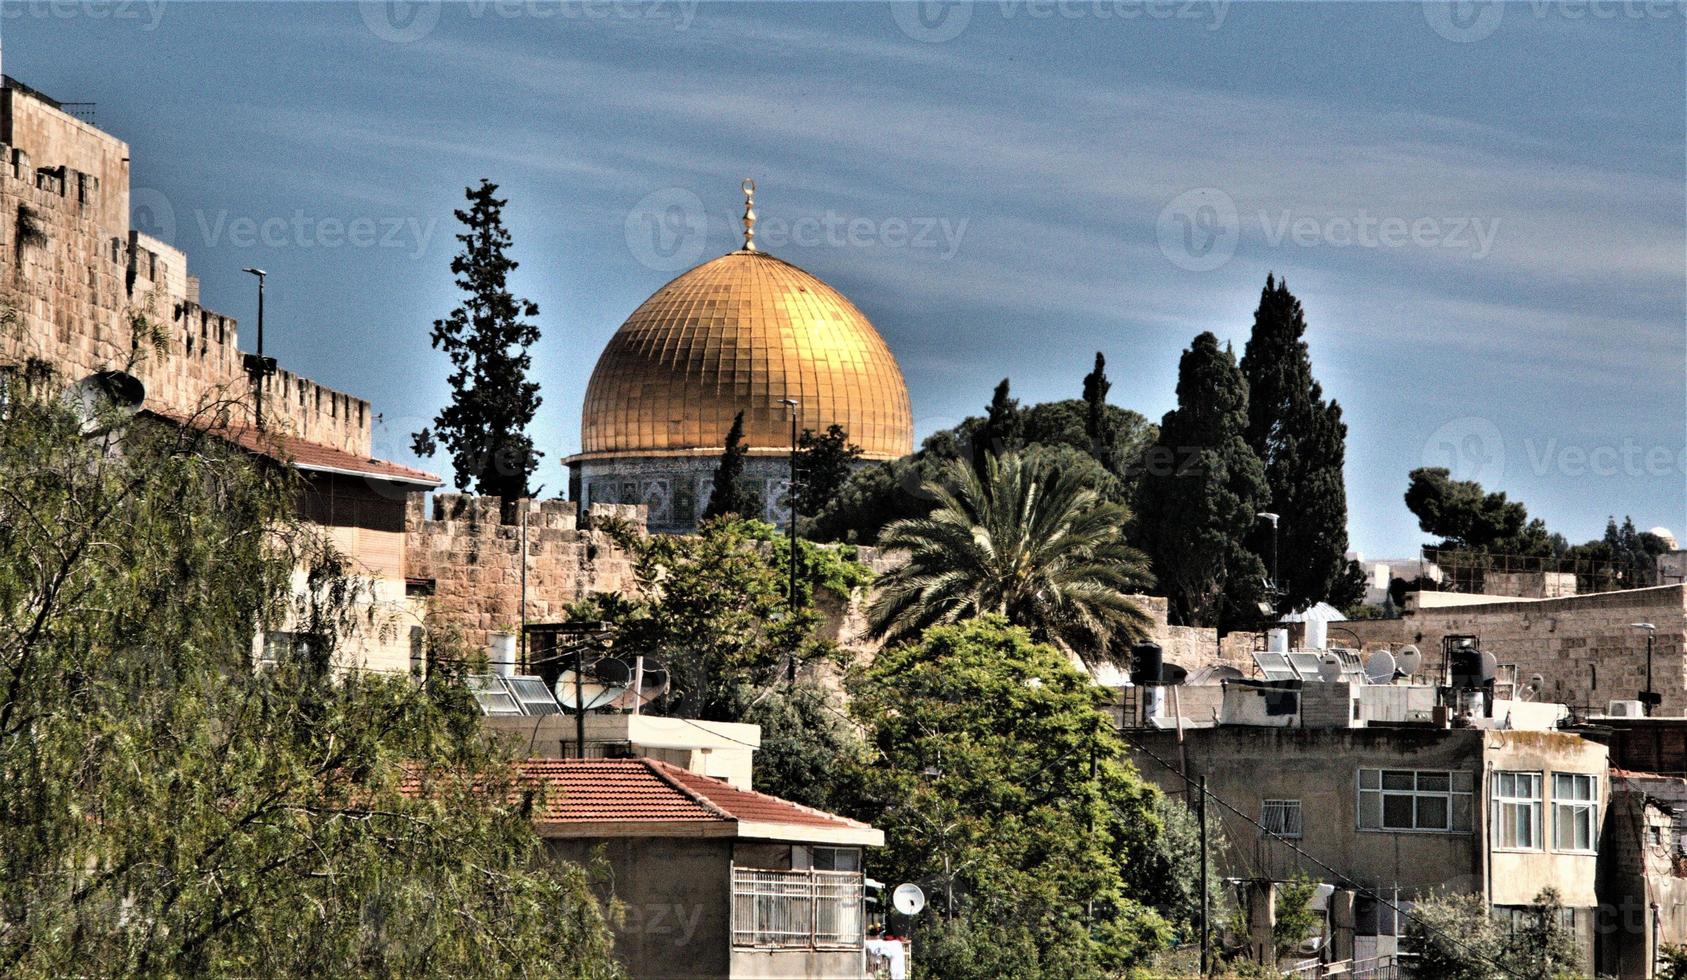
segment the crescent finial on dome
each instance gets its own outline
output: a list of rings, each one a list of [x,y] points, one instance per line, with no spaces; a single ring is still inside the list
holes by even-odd
[[[745,207],[743,218],[745,243],[744,250],[753,252],[757,250],[754,240],[754,228],[757,218],[753,208],[754,204],[755,181],[747,176],[741,183],[741,188],[745,196]]]

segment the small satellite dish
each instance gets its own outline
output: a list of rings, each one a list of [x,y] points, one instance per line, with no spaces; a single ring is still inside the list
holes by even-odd
[[[1363,669],[1367,679],[1374,684],[1387,684],[1392,682],[1396,673],[1396,660],[1388,650],[1378,650],[1366,658]]]
[[[894,889],[892,897],[893,904],[897,911],[905,915],[911,916],[917,914],[925,907],[926,897],[923,891],[918,885],[911,883],[903,883]]]
[[[1319,679],[1325,682],[1335,682],[1341,678],[1344,667],[1342,660],[1337,654],[1327,653],[1319,658],[1318,674]]]
[[[1518,694],[1518,699],[1524,701],[1531,701],[1540,694],[1544,687],[1544,676],[1537,673],[1531,676],[1529,680]]]
[[[1422,664],[1422,653],[1415,645],[1406,645],[1398,654],[1396,658],[1398,670],[1410,677],[1416,675]]]
[[[627,692],[632,683],[631,669],[624,663],[612,657],[603,657],[583,665],[578,681],[573,668],[562,671],[553,687],[554,696],[562,706],[571,711],[581,707],[589,711],[608,705]],[[575,703],[577,685],[579,690],[579,704]]]

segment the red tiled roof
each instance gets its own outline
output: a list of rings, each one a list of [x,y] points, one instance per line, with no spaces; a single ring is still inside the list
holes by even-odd
[[[156,416],[181,425],[193,426],[249,452],[280,462],[286,462],[305,472],[323,472],[372,477],[404,483],[434,487],[441,485],[442,480],[433,474],[384,460],[363,456],[333,447],[311,442],[283,433],[241,425],[208,424],[202,419],[191,419],[163,412],[151,412]]]

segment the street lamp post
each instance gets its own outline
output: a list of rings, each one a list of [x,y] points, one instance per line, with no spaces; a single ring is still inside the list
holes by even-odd
[[[257,369],[255,421],[257,429],[262,430],[264,423],[263,416],[264,382],[268,375],[267,365],[264,355],[264,290],[267,273],[263,270],[250,266],[242,271],[256,276],[258,285],[257,322]]]
[[[1631,627],[1645,631],[1647,640],[1646,677],[1646,688],[1639,698],[1642,703],[1644,714],[1650,718],[1655,707],[1661,703],[1661,697],[1653,690],[1653,653],[1656,627],[1653,623],[1631,623]]]
[[[1275,513],[1267,512],[1261,512],[1256,515],[1256,519],[1268,520],[1272,527],[1271,575],[1270,583],[1274,601],[1276,596],[1281,590],[1279,578],[1278,545],[1278,531],[1280,515]]]
[[[798,505],[797,468],[798,464],[798,418],[799,402],[786,397],[781,403],[790,409],[790,462],[788,502],[789,579],[788,586],[788,606],[794,615],[797,603],[798,553],[797,535]],[[796,668],[795,658],[787,663],[787,681],[794,681]]]

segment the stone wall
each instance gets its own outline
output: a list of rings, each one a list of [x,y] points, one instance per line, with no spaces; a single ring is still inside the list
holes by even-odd
[[[1542,698],[1565,703],[1583,713],[1603,713],[1611,700],[1633,700],[1646,684],[1646,634],[1630,624],[1647,621],[1658,627],[1653,657],[1654,687],[1664,697],[1660,714],[1687,714],[1687,587],[1674,585],[1535,601],[1530,600],[1418,609],[1399,619],[1348,622],[1341,625],[1359,635],[1366,650],[1416,644],[1425,654],[1426,670],[1439,669],[1441,637],[1450,634],[1475,634],[1501,664],[1515,664],[1520,682],[1539,672],[1546,682]]]
[[[583,523],[576,502],[518,500],[506,516],[500,497],[435,493],[430,513],[425,511],[423,494],[412,494],[406,516],[406,577],[414,582],[432,581],[431,614],[439,623],[457,627],[471,648],[484,649],[492,632],[516,632],[522,619],[522,511],[527,515],[527,588],[526,619],[530,622],[560,622],[567,604],[594,592],[630,591],[636,587],[631,561],[602,528],[607,518],[630,521],[643,531],[646,510],[639,505],[590,505]]]
[[[152,191],[130,192],[128,144],[60,110],[52,100],[7,78],[0,90],[0,305],[16,311],[18,323],[0,334],[0,371],[24,371],[49,384],[66,384],[101,370],[128,369],[146,385],[148,408],[187,416],[212,401],[234,401],[237,417],[251,410],[252,386],[239,345],[236,321],[201,306],[186,254],[131,227],[131,208],[156,215],[170,206]],[[281,371],[266,382],[266,417],[279,429],[308,440],[362,454],[369,453],[371,413],[367,402]],[[154,327],[165,343],[154,349]]]

